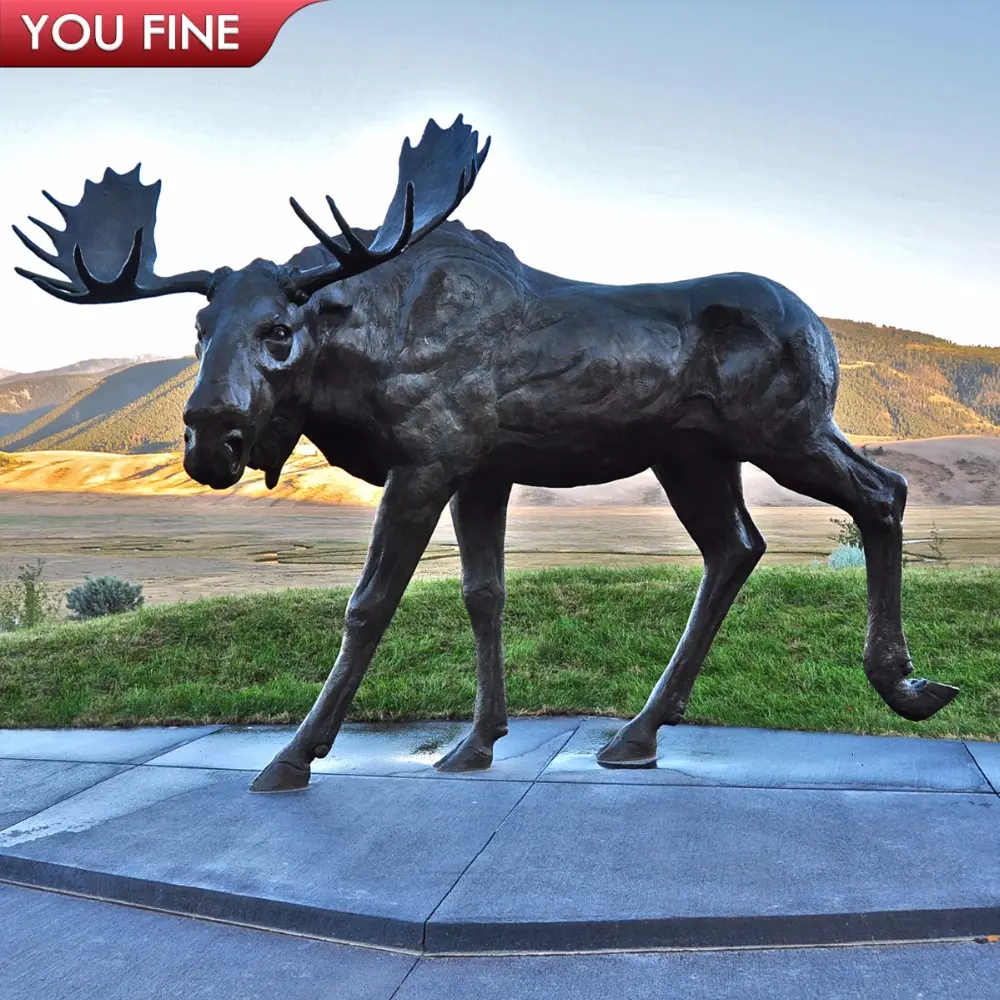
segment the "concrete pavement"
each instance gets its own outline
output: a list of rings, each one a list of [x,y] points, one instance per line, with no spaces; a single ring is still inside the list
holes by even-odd
[[[346,727],[305,793],[250,796],[247,784],[289,737],[288,727],[215,727],[98,731],[0,731],[0,883],[0,959],[13,997],[169,995],[183,967],[186,996],[547,997],[852,997],[1000,998],[1000,944],[985,943],[1000,930],[1000,745],[685,726],[661,730],[658,767],[639,770],[602,770],[592,756],[619,723],[605,719],[515,719],[488,773],[442,776],[430,767],[466,730],[459,722]]]

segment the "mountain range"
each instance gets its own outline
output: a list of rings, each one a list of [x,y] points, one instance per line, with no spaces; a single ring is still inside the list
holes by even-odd
[[[927,334],[848,320],[825,319],[837,343],[842,375],[836,415],[839,426],[851,436],[898,440],[960,435],[1000,436],[1000,348],[962,346]],[[91,359],[51,371],[0,376],[0,451],[85,451],[135,455],[180,451],[183,432],[181,414],[198,369],[194,358],[143,358]]]
[[[189,391],[195,371],[194,358],[168,359],[146,357],[127,359],[91,359],[51,371],[13,375],[0,380],[0,450],[83,450],[103,452],[136,453],[176,450],[180,437],[180,416],[186,396],[173,397],[173,392]],[[190,368],[190,378],[178,388],[175,384],[177,375]]]

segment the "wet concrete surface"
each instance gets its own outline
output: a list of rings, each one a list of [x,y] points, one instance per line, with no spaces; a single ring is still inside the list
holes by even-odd
[[[536,779],[550,761],[571,738],[582,720],[577,717],[534,719],[511,719],[508,734],[495,745],[494,764],[489,770],[467,775],[442,774],[431,767],[470,732],[469,722],[428,722],[408,724],[345,724],[328,756],[313,763],[314,774],[346,774],[528,781]],[[206,737],[188,743],[149,762],[152,766],[229,768],[256,772],[266,766],[290,739],[295,727],[227,727]]]
[[[970,937],[1000,933],[1000,799],[987,780],[1000,765],[994,744],[682,726],[661,730],[658,767],[638,770],[602,769],[592,756],[620,724],[610,719],[512,719],[510,735],[498,743],[495,768],[475,775],[441,775],[431,765],[468,732],[468,723],[436,722],[407,725],[347,725],[305,792],[267,796],[249,794],[249,779],[288,741],[294,727],[209,727],[185,730],[0,732],[0,879],[242,924],[431,954],[783,945]]]
[[[962,742],[904,738],[684,725],[659,729],[657,767],[632,769],[608,769],[597,764],[596,753],[615,735],[624,720],[598,718],[585,720],[540,777],[544,781],[572,781],[622,784],[716,785],[726,787],[803,788],[988,792],[993,791],[969,749]],[[1000,745],[984,744],[984,753],[1000,750]],[[1000,772],[1000,754],[992,758]]]

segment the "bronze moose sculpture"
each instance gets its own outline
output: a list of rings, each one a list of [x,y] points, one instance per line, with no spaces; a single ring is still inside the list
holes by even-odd
[[[246,266],[160,277],[154,273],[154,228],[159,182],[145,187],[135,171],[88,183],[78,206],[55,204],[66,221],[65,231],[36,221],[55,245],[52,255],[15,230],[26,246],[67,280],[17,270],[45,291],[71,303],[108,303],[181,292],[201,292],[209,302],[197,315],[199,375],[185,410],[185,468],[192,479],[220,490],[236,484],[247,466],[263,470],[271,488],[301,435],[312,441],[331,464],[384,489],[361,577],[349,601],[340,650],[323,690],[290,742],[253,782],[257,792],[305,788],[313,759],[325,757],[445,506],[450,504],[462,562],[462,591],[476,640],[478,686],[472,732],[435,766],[453,772],[490,767],[495,741],[507,732],[502,630],[506,508],[513,483],[555,488],[604,483],[652,469],[704,559],[704,572],[686,629],[644,708],[601,751],[597,759],[607,766],[645,766],[655,761],[658,727],[680,722],[702,662],[735,597],[766,549],[742,499],[740,463],[751,462],[794,491],[840,507],[853,517],[864,535],[869,615],[864,667],[870,683],[890,708],[909,720],[925,720],[954,699],[957,688],[914,677],[901,622],[901,550],[906,481],[855,451],[832,420],[840,373],[834,344],[824,323],[793,292],[762,276],[734,273],[664,284],[608,286],[559,278],[524,265],[505,244],[447,219],[471,189],[489,149],[460,117],[446,130],[430,121],[418,146],[402,145],[397,190],[377,232],[353,230],[327,197],[341,235],[332,238],[292,199],[292,208],[319,241],[280,265],[259,258]],[[599,252],[614,252],[615,234],[600,234]]]

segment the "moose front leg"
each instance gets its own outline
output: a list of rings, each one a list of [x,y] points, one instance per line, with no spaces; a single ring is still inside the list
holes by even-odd
[[[492,763],[494,742],[507,733],[507,722],[502,624],[505,597],[504,574],[504,546],[507,506],[512,484],[471,483],[456,493],[450,504],[462,562],[462,591],[475,638],[477,661],[477,691],[472,732],[456,747],[434,765],[439,771],[460,772],[488,769]]]
[[[393,470],[388,478],[376,517],[363,572],[348,604],[341,646],[335,664],[313,707],[289,743],[255,779],[250,790],[258,792],[276,792],[303,789],[309,782],[311,760],[327,756],[372,658],[440,518],[451,491],[438,470]]]

